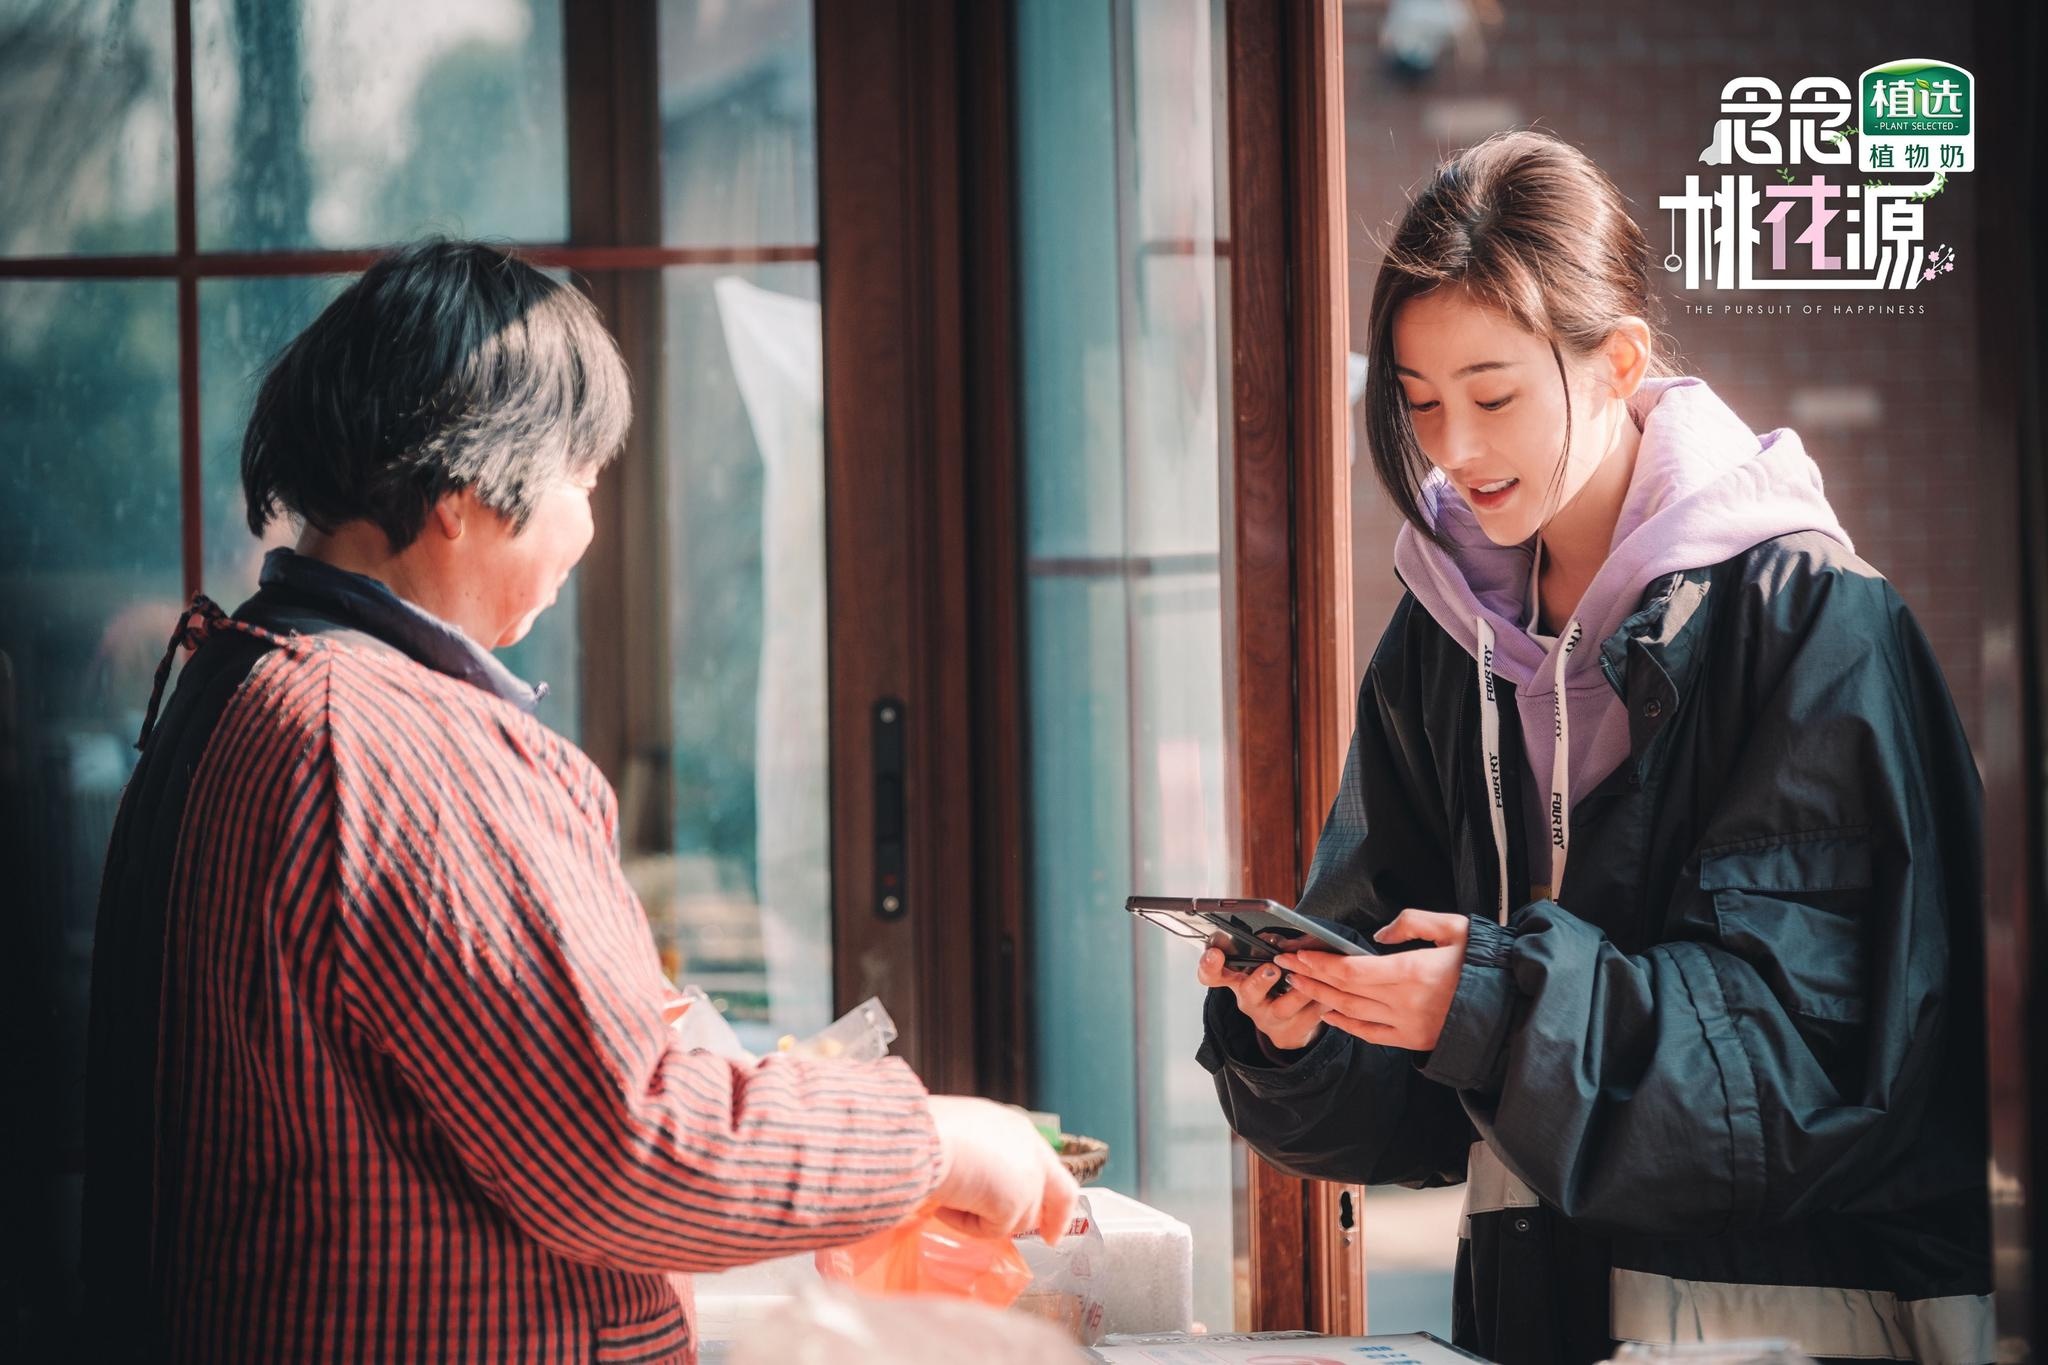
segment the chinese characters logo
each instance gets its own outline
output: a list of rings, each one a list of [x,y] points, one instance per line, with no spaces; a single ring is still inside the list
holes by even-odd
[[[1924,245],[1926,203],[1946,185],[1946,175],[1974,170],[1973,75],[1953,64],[1910,58],[1865,70],[1855,91],[1837,77],[1809,75],[1786,92],[1773,80],[1756,76],[1732,78],[1721,91],[1720,117],[1699,159],[1704,165],[1730,168],[1710,190],[1696,173],[1687,176],[1684,194],[1660,196],[1659,207],[1669,214],[1668,272],[1684,272],[1686,289],[1699,289],[1706,278],[1718,289],[1811,290],[1914,289],[1953,267],[1954,250],[1940,245],[1931,254]],[[1865,175],[1904,174],[1916,179],[1842,184],[1828,179],[1828,168],[1852,166]],[[1736,171],[1739,165],[1776,168],[1764,176]],[[1848,123],[1857,116],[1854,149]]]

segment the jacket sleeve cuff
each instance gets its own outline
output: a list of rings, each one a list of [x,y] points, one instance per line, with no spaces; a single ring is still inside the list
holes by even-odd
[[[1237,1006],[1231,991],[1212,987],[1204,1005],[1205,1034],[1196,1058],[1213,1076],[1226,1068],[1254,1093],[1269,1099],[1318,1087],[1343,1068],[1355,1039],[1341,1030],[1325,1027],[1315,1042],[1302,1049],[1269,1053],[1261,1042],[1256,1028]]]
[[[1471,921],[1465,958],[1454,995],[1435,1049],[1420,1063],[1423,1076],[1454,1089],[1496,1093],[1504,1080],[1507,1041],[1515,987],[1508,965],[1515,932],[1489,919],[1476,917]]]

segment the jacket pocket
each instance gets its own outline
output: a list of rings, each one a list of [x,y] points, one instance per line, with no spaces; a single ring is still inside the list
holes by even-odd
[[[1860,1024],[1865,1017],[1867,960],[1863,923],[1872,882],[1871,847],[1866,830],[1834,830],[1749,841],[1701,853],[1699,886],[1712,897],[1721,945],[1753,965],[1788,1010],[1820,1021]]]

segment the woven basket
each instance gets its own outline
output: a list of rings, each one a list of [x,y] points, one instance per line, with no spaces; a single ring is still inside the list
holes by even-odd
[[[1099,1177],[1107,1162],[1109,1151],[1106,1143],[1090,1137],[1062,1133],[1061,1140],[1060,1159],[1077,1182],[1084,1185]]]

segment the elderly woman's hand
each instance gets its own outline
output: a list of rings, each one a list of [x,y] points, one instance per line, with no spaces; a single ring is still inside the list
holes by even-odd
[[[1469,922],[1466,916],[1408,909],[1373,936],[1376,942],[1387,944],[1421,940],[1438,946],[1382,956],[1352,956],[1316,951],[1294,951],[1281,954],[1275,964],[1292,977],[1295,995],[1317,1004],[1325,1022],[1370,1042],[1423,1052],[1434,1050],[1457,988],[1467,946]]]
[[[934,1194],[941,1219],[978,1236],[1005,1238],[1036,1230],[1047,1243],[1055,1243],[1065,1234],[1078,1193],[1076,1182],[1024,1112],[977,1097],[931,1096],[929,1105],[940,1142],[942,1175]]]

